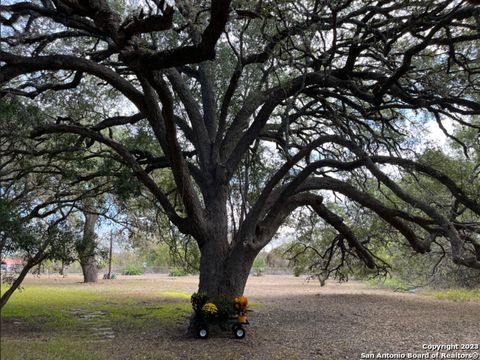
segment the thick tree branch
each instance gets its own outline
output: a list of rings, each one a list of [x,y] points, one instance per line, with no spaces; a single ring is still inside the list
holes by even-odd
[[[130,152],[121,144],[109,138],[105,138],[99,133],[95,131],[87,129],[83,127],[74,125],[65,125],[59,124],[37,128],[32,134],[33,137],[37,137],[46,134],[77,134],[97,141],[107,146],[115,151],[132,171],[135,176],[148,188],[161,204],[170,220],[183,232],[187,234],[191,234],[191,230],[189,224],[186,219],[182,218],[178,215],[165,194],[157,185],[154,181],[138,163]]]
[[[0,50],[0,60],[7,64],[0,69],[0,84],[3,84],[21,75],[46,70],[72,70],[87,73],[95,76],[106,81],[124,95],[140,109],[144,108],[144,102],[143,95],[129,82],[110,69],[90,60],[68,55],[55,55],[32,57],[18,56]]]

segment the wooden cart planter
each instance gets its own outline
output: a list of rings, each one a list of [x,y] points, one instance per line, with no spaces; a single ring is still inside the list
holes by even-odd
[[[249,324],[246,315],[248,308],[248,300],[245,296],[235,297],[228,295],[222,295],[216,298],[211,299],[204,293],[194,293],[191,298],[192,306],[195,314],[192,323],[196,336],[201,339],[206,339],[209,335],[209,329],[214,325],[219,327],[223,330],[231,330],[235,338],[240,339],[244,338],[246,334],[245,326]]]
[[[246,334],[245,326],[249,325],[248,321],[245,317],[244,321],[240,316],[232,316],[225,320],[213,319],[202,318],[196,319],[195,330],[196,336],[200,339],[207,339],[209,335],[209,328],[212,326],[217,325],[223,330],[230,329],[233,333],[234,337],[238,339],[243,339]]]

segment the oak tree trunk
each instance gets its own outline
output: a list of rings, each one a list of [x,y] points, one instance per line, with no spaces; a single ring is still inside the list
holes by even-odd
[[[76,245],[76,247],[82,270],[85,283],[92,282],[96,282],[98,277],[98,271],[97,262],[95,257],[96,253],[96,245],[95,226],[98,218],[97,214],[86,212],[84,212],[85,220],[83,238]]]
[[[88,256],[90,257],[85,257],[81,259],[81,266],[85,284],[86,283],[93,282],[97,282],[98,276],[98,271],[97,262],[95,258],[95,256]]]
[[[254,260],[259,251],[246,247],[241,244],[237,244],[229,253],[222,253],[213,245],[203,248],[201,252],[199,291],[208,293],[209,297],[214,297],[221,294],[226,294],[236,296],[243,295],[247,280]]]
[[[208,232],[207,239],[202,239],[200,249],[201,254],[200,265],[200,274],[199,291],[207,293],[209,297],[213,297],[223,294],[238,296],[243,295],[246,283],[254,260],[259,251],[251,248],[246,245],[241,241],[237,241],[233,245],[229,243],[228,236],[228,224],[226,204],[227,192],[226,188],[218,191],[218,187],[207,202],[207,211],[206,216],[208,223]]]

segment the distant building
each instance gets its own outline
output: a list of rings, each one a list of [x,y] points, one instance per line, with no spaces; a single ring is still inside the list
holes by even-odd
[[[19,258],[5,258],[0,261],[1,270],[7,272],[16,272],[23,268],[24,264],[24,260]]]

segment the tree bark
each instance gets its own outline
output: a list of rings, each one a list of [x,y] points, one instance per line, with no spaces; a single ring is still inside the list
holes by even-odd
[[[76,246],[82,270],[85,283],[96,282],[98,277],[98,271],[97,262],[95,257],[96,249],[96,245],[95,226],[98,218],[97,214],[90,213],[88,212],[84,212],[85,220],[83,237],[81,241],[77,243],[77,246]]]
[[[199,291],[207,293],[210,298],[223,294],[238,296],[243,295],[250,271],[258,251],[244,246],[240,244],[236,246],[229,252],[224,254],[220,253],[213,243],[208,248],[208,250],[202,249],[201,254]]]
[[[240,241],[232,250],[230,254],[225,261],[225,265],[220,284],[220,293],[223,293],[235,296],[239,296],[243,295],[248,278],[254,261],[259,251],[251,248],[241,242]]]
[[[59,273],[64,277],[66,277],[66,268],[65,263],[62,259],[61,264],[61,268]]]
[[[199,291],[206,292],[211,298],[219,294],[219,282],[224,270],[224,264],[228,251],[228,241],[227,237],[228,233],[226,201],[227,195],[227,189],[224,187],[212,185],[205,194],[205,212],[204,216],[206,223],[206,230],[205,238],[201,239],[197,239],[200,249],[201,256],[200,261],[200,268]]]
[[[82,271],[85,283],[93,282],[97,282],[98,277],[98,273],[97,260],[96,262],[95,256],[90,256],[82,259],[81,262]]]
[[[200,274],[199,291],[207,293],[209,297],[213,297],[223,294],[238,296],[242,295],[254,260],[260,249],[253,249],[245,242],[240,239],[230,244],[228,240],[227,187],[214,187],[206,198],[206,212],[205,217],[208,224],[208,233],[207,238],[199,240],[201,254],[200,265]]]

